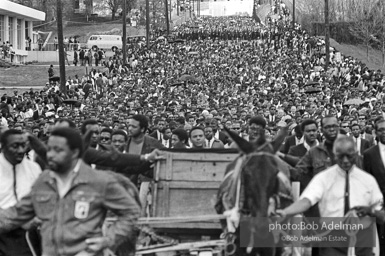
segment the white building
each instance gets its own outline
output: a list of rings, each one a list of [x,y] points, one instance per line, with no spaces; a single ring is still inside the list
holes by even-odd
[[[26,56],[28,55],[26,40],[28,37],[33,38],[33,21],[45,21],[45,13],[32,8],[31,8],[5,0],[0,0],[0,41],[2,45],[4,42],[8,41],[12,44],[16,54],[15,59],[16,62],[23,62]]]

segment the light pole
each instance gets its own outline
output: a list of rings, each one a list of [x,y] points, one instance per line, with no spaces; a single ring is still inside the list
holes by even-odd
[[[329,64],[330,54],[330,37],[329,18],[329,0],[325,0],[325,27],[325,42],[326,52],[325,71],[327,72]]]
[[[166,25],[167,35],[169,35],[170,31],[169,16],[168,4],[168,0],[164,0],[165,2],[165,13]]]
[[[146,43],[148,49],[149,46],[150,29],[150,15],[149,0],[146,0]]]
[[[126,8],[127,3],[125,2],[128,0],[123,0],[123,16],[122,14],[123,21],[122,19],[123,25],[123,44],[122,48],[123,54],[123,64],[125,67],[127,60],[127,55],[126,48],[127,40],[126,23],[126,18],[127,12]]]
[[[64,54],[68,54],[64,51],[63,35],[62,14],[62,4],[61,0],[57,0],[56,2],[57,6],[57,21],[58,37],[59,57],[60,80],[60,89],[65,95],[67,92],[66,88],[65,73],[65,58]]]
[[[293,0],[293,5],[292,16],[292,20],[293,18],[292,23],[293,29],[295,29],[295,10],[296,6],[295,8],[296,2],[296,0]]]

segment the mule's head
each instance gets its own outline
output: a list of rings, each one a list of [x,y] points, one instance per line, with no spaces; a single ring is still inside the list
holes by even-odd
[[[267,215],[269,204],[269,199],[278,191],[278,177],[277,179],[278,169],[276,159],[273,153],[267,152],[257,152],[258,145],[250,143],[225,127],[225,129],[231,138],[237,145],[239,149],[245,156],[242,166],[241,175],[242,181],[244,185],[245,196],[244,207],[245,208],[250,211],[251,216],[256,220],[256,227],[260,230],[268,229]]]

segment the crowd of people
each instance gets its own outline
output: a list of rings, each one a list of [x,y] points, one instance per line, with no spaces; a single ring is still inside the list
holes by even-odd
[[[67,93],[61,91],[58,84],[50,80],[42,91],[31,90],[20,95],[16,90],[13,95],[2,95],[0,105],[0,127],[5,135],[6,128],[15,132],[7,135],[20,135],[15,130],[28,133],[30,147],[20,138],[16,139],[13,154],[20,148],[27,149],[29,159],[35,160],[39,165],[30,164],[35,169],[53,168],[57,171],[77,170],[82,146],[73,142],[71,130],[54,128],[63,126],[75,129],[88,138],[88,148],[82,160],[96,169],[120,173],[141,188],[137,199],[142,206],[141,216],[149,215],[150,211],[147,199],[150,189],[152,162],[155,158],[154,149],[171,148],[231,148],[235,146],[223,130],[224,125],[247,140],[252,140],[261,129],[267,141],[274,141],[280,128],[286,127],[289,133],[278,154],[285,161],[293,167],[292,180],[300,180],[305,188],[314,174],[344,160],[345,153],[339,154],[341,161],[334,160],[333,144],[339,133],[351,136],[358,147],[358,154],[364,159],[357,166],[370,169],[380,185],[381,192],[385,192],[383,177],[376,177],[376,168],[369,159],[374,153],[366,150],[385,141],[382,127],[376,124],[385,117],[385,77],[380,70],[370,70],[365,64],[332,49],[328,67],[325,71],[325,42],[321,39],[310,36],[297,24],[293,28],[286,13],[283,9],[278,20],[270,20],[269,24],[259,23],[247,17],[216,18],[212,17],[199,17],[176,28],[175,34],[178,39],[170,42],[165,39],[158,40],[148,47],[141,42],[132,43],[127,55],[127,65],[123,65],[121,57],[116,55],[103,62],[104,67],[93,69],[86,75],[66,79]],[[121,221],[130,224],[139,216],[138,208],[131,199],[136,197],[134,192],[123,198],[129,213],[136,216],[130,220],[125,219],[127,212],[117,208],[113,199],[107,208],[122,217]],[[18,212],[26,219],[30,219],[32,203],[35,207],[47,197],[43,196],[22,201],[29,211]],[[84,210],[90,207],[86,198],[76,205],[75,213],[79,219],[84,218]],[[53,175],[60,187],[58,194],[62,197],[69,188],[67,179],[62,180]],[[142,155],[135,166],[127,166],[126,155]],[[111,239],[87,243],[99,249],[111,244]],[[1,142],[4,154],[11,154],[6,137]],[[44,226],[43,239],[48,239],[53,223]],[[59,150],[68,150],[68,158],[56,160]],[[18,191],[14,188],[10,197],[16,196],[16,200],[6,200],[9,206],[16,204]],[[39,196],[48,192],[49,188],[35,188]],[[51,242],[43,245],[43,250],[52,251]],[[77,244],[67,250],[85,249],[83,245]],[[39,217],[47,217],[47,212],[38,208]],[[21,162],[23,158],[13,161],[7,168],[15,166]],[[128,235],[132,230],[117,230],[113,231]],[[51,65],[48,76],[53,77],[54,71]],[[301,211],[289,209],[284,215]],[[0,196],[1,209],[5,205]],[[65,165],[65,160],[70,162],[71,166]],[[116,192],[121,188],[110,188]],[[69,148],[60,149],[67,144]]]

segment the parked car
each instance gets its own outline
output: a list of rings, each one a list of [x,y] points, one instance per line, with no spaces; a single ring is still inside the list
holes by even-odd
[[[91,35],[87,42],[87,47],[88,49],[92,49],[95,51],[98,49],[105,49],[103,50],[112,49],[110,50],[115,51],[118,49],[122,49],[122,37],[119,35]]]

